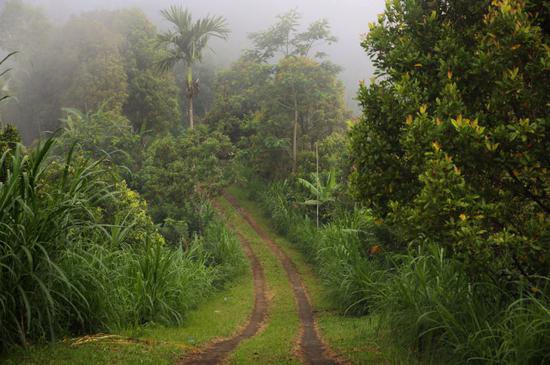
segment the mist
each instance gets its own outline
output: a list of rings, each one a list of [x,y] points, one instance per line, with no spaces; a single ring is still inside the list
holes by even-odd
[[[278,1],[256,0],[190,0],[183,2],[168,0],[94,0],[84,1],[62,0],[27,0],[28,3],[41,7],[54,22],[64,22],[72,16],[87,11],[104,9],[109,10],[128,7],[137,7],[143,10],[152,21],[161,29],[167,26],[160,16],[160,10],[172,4],[180,4],[189,8],[196,17],[203,16],[208,14],[225,16],[233,33],[227,42],[213,40],[210,47],[216,52],[205,56],[213,63],[221,67],[227,66],[241,55],[242,50],[250,46],[248,38],[249,33],[265,29],[275,22],[277,15],[295,9],[302,14],[302,25],[305,26],[314,20],[325,18],[329,20],[333,34],[338,38],[338,42],[322,49],[328,54],[331,61],[343,67],[340,77],[346,88],[346,99],[350,108],[357,113],[358,109],[355,99],[359,81],[371,77],[373,69],[369,59],[360,44],[362,34],[368,32],[368,23],[376,19],[377,15],[383,12],[385,0],[362,1],[358,0],[282,0]]]

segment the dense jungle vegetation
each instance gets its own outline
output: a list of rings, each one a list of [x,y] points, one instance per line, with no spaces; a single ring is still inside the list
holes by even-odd
[[[183,7],[173,5],[160,13],[168,26],[163,32],[138,9],[87,12],[55,25],[39,10],[19,0],[8,0],[0,10],[0,87],[0,353],[9,355],[13,349],[58,341],[63,338],[149,325],[184,326],[186,315],[248,271],[246,257],[236,235],[210,204],[227,186],[238,186],[259,204],[274,230],[288,239],[306,258],[323,285],[332,309],[344,318],[378,318],[377,331],[420,363],[550,364],[550,80],[550,6],[541,0],[448,1],[390,0],[376,22],[367,24],[361,45],[377,70],[371,80],[361,82],[356,96],[363,113],[355,117],[346,105],[339,67],[322,51],[337,41],[326,19],[306,23],[296,9],[278,16],[272,25],[249,35],[250,45],[230,67],[218,70],[208,62],[210,41],[227,39],[232,31],[223,16],[196,17]]]

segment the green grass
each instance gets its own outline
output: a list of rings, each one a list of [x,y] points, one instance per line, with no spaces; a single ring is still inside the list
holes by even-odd
[[[226,220],[250,241],[253,250],[262,264],[267,283],[268,295],[270,299],[267,324],[261,333],[248,340],[242,342],[230,357],[229,364],[299,364],[300,360],[294,351],[297,344],[299,332],[299,320],[294,297],[286,273],[278,260],[262,240],[225,199],[220,199],[220,203],[226,213]]]
[[[69,340],[45,346],[34,346],[29,349],[16,349],[8,357],[0,359],[0,363],[8,365],[25,365],[38,364],[42,365],[87,364],[117,364],[122,365],[129,364],[171,364],[189,350],[217,337],[231,336],[241,324],[245,323],[252,310],[253,302],[253,291],[251,275],[247,269],[246,273],[228,285],[226,289],[215,294],[204,304],[195,310],[191,311],[186,318],[184,327],[171,327],[155,326],[139,327],[115,333],[122,337],[115,341],[108,339],[95,341],[76,346],[70,346],[75,340]]]
[[[336,353],[346,360],[354,364],[416,364],[420,362],[413,358],[408,351],[398,348],[391,344],[389,340],[384,339],[384,332],[380,330],[377,316],[350,316],[342,315],[329,300],[328,291],[320,282],[312,267],[306,261],[304,256],[285,238],[275,233],[268,220],[259,205],[248,199],[245,191],[237,187],[232,187],[228,190],[250,214],[254,216],[257,222],[269,233],[273,240],[279,244],[296,265],[309,294],[311,302],[317,313],[317,323],[322,337]]]

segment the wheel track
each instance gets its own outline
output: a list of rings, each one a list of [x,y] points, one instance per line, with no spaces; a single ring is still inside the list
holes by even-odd
[[[253,283],[255,300],[252,313],[248,321],[238,334],[231,337],[219,340],[209,344],[195,352],[188,354],[176,363],[176,365],[204,365],[221,364],[238,345],[242,341],[256,335],[262,327],[266,319],[268,310],[267,288],[264,272],[258,257],[254,253],[249,242],[238,230],[232,229],[238,236],[250,264],[253,277]],[[221,212],[222,208],[214,202],[213,204],[216,209]]]
[[[324,344],[317,333],[313,311],[304,286],[296,267],[292,261],[286,254],[270,237],[245,209],[241,207],[237,199],[230,194],[224,191],[223,195],[253,229],[259,235],[269,248],[278,258],[287,274],[289,280],[291,284],[298,308],[298,313],[301,324],[300,348],[303,359],[306,364],[315,365],[336,365],[340,363],[327,354],[329,350]]]

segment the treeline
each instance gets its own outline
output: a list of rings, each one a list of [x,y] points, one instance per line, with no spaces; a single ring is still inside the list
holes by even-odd
[[[302,32],[301,15],[294,10],[278,17],[277,22],[266,30],[251,34],[252,48],[244,51],[241,57],[228,69],[218,74],[215,86],[215,99],[211,110],[205,117],[206,123],[216,130],[224,132],[239,149],[240,158],[258,174],[269,180],[283,178],[291,173],[306,172],[314,159],[315,145],[332,134],[345,131],[347,118],[351,115],[344,101],[344,86],[338,78],[340,67],[329,61],[321,49],[336,41],[326,20],[316,21],[306,26]]]
[[[5,51],[19,51],[18,55],[12,59],[13,65],[9,85],[10,93],[14,98],[3,106],[2,120],[17,125],[27,145],[46,132],[54,132],[61,127],[60,120],[64,114],[62,108],[69,107],[91,112],[103,104],[103,110],[124,116],[129,119],[133,130],[143,135],[173,132],[183,128],[182,117],[185,96],[179,85],[183,84],[186,77],[183,65],[177,65],[175,72],[159,72],[159,62],[169,56],[169,50],[159,46],[156,26],[138,9],[125,9],[114,11],[93,11],[74,16],[64,24],[52,24],[41,11],[18,0],[12,0],[3,5],[0,17],[0,48]],[[195,110],[200,117],[206,112],[213,96],[211,90],[215,70],[207,62],[195,66],[195,75],[202,80],[201,94],[195,99]]]

